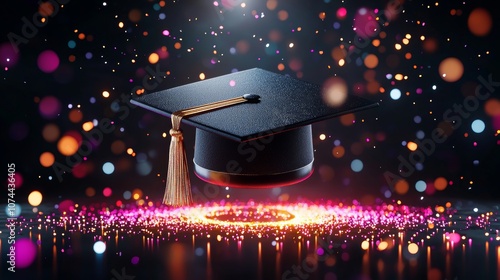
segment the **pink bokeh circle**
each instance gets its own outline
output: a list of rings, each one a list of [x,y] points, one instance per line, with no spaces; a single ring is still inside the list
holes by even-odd
[[[35,245],[30,239],[26,238],[18,238],[20,239],[16,239],[16,241],[14,245],[15,247],[15,262],[16,268],[25,268],[31,265],[35,259],[36,257],[36,247]]]
[[[50,50],[46,50],[42,52],[41,52],[38,57],[37,63],[40,70],[46,73],[51,73],[55,71],[58,68],[60,61],[58,56],[54,51]]]

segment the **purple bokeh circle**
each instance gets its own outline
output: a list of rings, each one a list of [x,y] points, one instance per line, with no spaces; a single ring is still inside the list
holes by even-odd
[[[57,69],[59,65],[60,61],[58,56],[54,51],[50,50],[46,50],[42,52],[41,52],[38,57],[37,63],[40,70],[46,73],[51,73]]]

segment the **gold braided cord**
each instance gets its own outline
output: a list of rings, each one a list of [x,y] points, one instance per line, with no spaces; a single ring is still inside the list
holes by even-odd
[[[229,99],[210,103],[174,112],[171,117],[172,123],[172,129],[170,130],[171,142],[169,152],[169,161],[167,173],[166,189],[163,200],[164,204],[177,207],[180,206],[187,206],[192,204],[192,198],[191,187],[185,149],[183,142],[183,137],[180,125],[183,118],[230,106],[241,103],[246,102],[247,98],[239,97]]]

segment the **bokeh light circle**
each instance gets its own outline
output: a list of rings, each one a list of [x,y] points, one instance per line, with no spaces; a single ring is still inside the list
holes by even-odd
[[[54,51],[50,50],[46,50],[42,52],[41,52],[38,57],[37,63],[40,70],[46,73],[51,73],[55,71],[58,68],[60,61],[58,56]]]
[[[500,100],[495,98],[489,98],[484,104],[484,110],[487,115],[492,117],[499,116],[500,116]]]
[[[75,208],[75,203],[71,200],[64,200],[55,206],[56,210],[57,208],[61,213],[65,213],[73,212]]]
[[[112,195],[112,189],[108,187],[107,187],[103,189],[103,195],[106,197],[108,197]]]
[[[434,187],[435,189],[440,191],[445,189],[448,185],[448,181],[443,177],[439,177],[435,179],[434,183]]]
[[[16,268],[25,268],[30,266],[34,261],[36,257],[36,247],[34,243],[28,238],[18,238],[20,239],[16,239],[16,241],[14,245],[15,249],[15,264]]]
[[[411,151],[416,151],[418,148],[418,144],[412,141],[409,141],[406,146],[407,146],[407,148]]]
[[[333,107],[337,107],[342,105],[345,101],[347,97],[348,90],[346,82],[341,78],[337,77],[333,77],[326,80],[323,86],[322,94],[323,100],[326,105]]]
[[[21,205],[17,204],[14,203],[14,207],[12,209],[12,204],[7,204],[5,208],[5,212],[8,217],[16,217],[20,216],[22,211],[21,209]]]
[[[358,172],[362,171],[363,167],[363,162],[361,161],[362,160],[356,159],[351,162],[351,168],[354,172]]]
[[[72,49],[76,47],[76,42],[73,40],[69,40],[68,43],[68,47]]]
[[[28,201],[30,205],[35,207],[40,205],[42,201],[43,196],[42,195],[39,191],[33,191],[29,194],[28,199]]]
[[[339,146],[334,147],[332,150],[332,154],[335,158],[339,158],[343,157],[345,153],[345,149],[344,147],[339,145]]]
[[[343,20],[347,16],[347,12],[346,8],[342,7],[337,10],[336,15],[339,20]]]
[[[68,117],[70,121],[74,123],[78,123],[83,119],[83,115],[81,111],[81,110],[75,108],[70,111]]]
[[[73,137],[69,135],[64,135],[58,142],[57,146],[60,153],[66,156],[70,156],[74,154],[78,151],[79,145],[76,139]]]
[[[108,175],[113,173],[115,169],[114,165],[110,162],[107,162],[103,164],[102,169],[104,173]]]
[[[61,104],[59,100],[56,97],[52,96],[47,96],[43,98],[42,98],[39,104],[39,109],[40,113],[44,118],[49,119],[53,119],[53,118],[57,117],[60,112],[61,108]]]
[[[479,119],[477,119],[473,121],[471,125],[472,130],[476,133],[480,133],[484,131],[485,127],[485,123],[481,120]]]
[[[363,60],[365,66],[370,69],[376,68],[377,64],[378,66],[379,61],[377,56],[373,54],[369,54],[364,58],[364,62]]]
[[[3,43],[1,44],[0,45],[0,66],[5,67],[10,67],[14,66],[17,62],[19,57],[18,53],[12,44],[8,43]]]
[[[55,161],[55,157],[54,156],[51,152],[45,152],[41,154],[39,158],[40,164],[45,167],[49,167],[53,165]]]
[[[58,126],[54,124],[48,124],[44,126],[42,130],[42,135],[44,139],[48,142],[54,142],[58,139],[60,135],[60,131]]]
[[[490,33],[492,26],[492,17],[489,11],[483,8],[475,8],[470,14],[468,18],[467,24],[470,31],[473,34],[480,37],[488,35]]]
[[[447,239],[452,242],[455,243],[456,243],[460,242],[461,238],[460,234],[455,232],[451,232],[453,233],[447,233],[446,236],[447,234]]]
[[[160,57],[159,56],[157,53],[151,53],[148,58],[149,63],[154,64],[156,64],[159,60]]]
[[[96,192],[94,188],[92,187],[87,187],[85,191],[86,196],[91,197],[95,196]]]
[[[426,190],[427,186],[427,185],[424,181],[420,180],[415,183],[415,189],[419,192],[424,192]]]
[[[399,179],[394,186],[395,192],[401,195],[402,195],[407,193],[409,189],[409,185],[407,181],[404,179]]]
[[[408,252],[413,255],[418,253],[419,249],[418,245],[414,243],[410,243],[408,246]]]
[[[439,65],[438,71],[440,76],[444,81],[449,82],[454,82],[459,80],[462,76],[464,71],[464,67],[461,61],[457,58],[453,57],[449,57],[449,58],[444,59]]]
[[[357,12],[354,18],[354,23],[353,23],[355,30],[356,34],[362,38],[368,38],[373,37],[377,33],[380,28],[380,24],[376,20],[374,12],[370,9],[365,7],[361,7]]]
[[[369,241],[365,240],[361,243],[361,248],[364,250],[368,250],[370,245]]]
[[[132,193],[129,191],[125,191],[123,194],[123,198],[127,200],[131,198],[132,197]]]
[[[97,254],[102,254],[104,253],[106,249],[106,245],[105,243],[101,241],[98,241],[94,243],[93,248],[94,252]]]
[[[390,97],[394,100],[398,100],[401,96],[401,91],[399,89],[395,88],[390,91]]]
[[[142,17],[142,12],[140,10],[136,9],[131,9],[129,12],[128,17],[130,21],[135,23],[139,22]]]

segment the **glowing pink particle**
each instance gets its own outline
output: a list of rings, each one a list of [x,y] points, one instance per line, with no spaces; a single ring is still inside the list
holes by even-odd
[[[158,55],[160,59],[165,59],[169,57],[169,52],[168,54],[167,48],[162,47],[162,48],[157,49],[156,52]]]
[[[53,96],[46,96],[40,101],[39,106],[39,110],[41,115],[47,119],[53,119],[53,118],[57,117],[60,112],[61,108],[61,104],[57,98]]]
[[[11,44],[7,43],[2,43],[4,44],[0,44],[0,66],[9,67],[13,66],[17,63],[18,59],[18,53]]]
[[[375,20],[375,15],[372,10],[368,10],[367,8],[360,8],[356,14],[354,20],[354,28],[357,35],[364,39],[372,37],[377,34],[380,30],[380,24]]]
[[[231,80],[229,83],[230,86],[233,87],[237,84],[236,83],[234,80]]]
[[[41,53],[38,57],[37,63],[40,70],[46,73],[50,73],[54,71],[58,68],[60,61],[58,56],[55,52],[50,50],[46,50]]]
[[[111,188],[107,187],[105,189],[104,187],[103,194],[106,198],[107,197],[111,196],[112,192]]]
[[[66,213],[73,212],[74,210],[74,205],[75,203],[71,200],[65,200],[58,204],[58,209],[61,213],[66,212]]]
[[[460,234],[456,233],[450,233],[448,236],[450,241],[454,243],[458,243],[459,242],[461,238]]]
[[[170,34],[171,33],[167,30],[163,30],[162,34],[165,36],[169,36]]]
[[[16,268],[25,268],[31,265],[35,259],[36,255],[36,247],[35,245],[30,239],[26,238],[19,238],[21,239],[16,239],[16,241],[14,245],[15,247],[15,264]]]
[[[135,265],[139,263],[139,257],[136,256],[132,257],[131,262],[131,263]]]
[[[347,12],[346,8],[342,7],[338,9],[336,13],[337,18],[342,20],[343,19],[346,17],[347,13]]]
[[[15,180],[15,188],[17,189],[21,187],[24,181],[23,177],[16,169],[16,171],[13,176]]]

